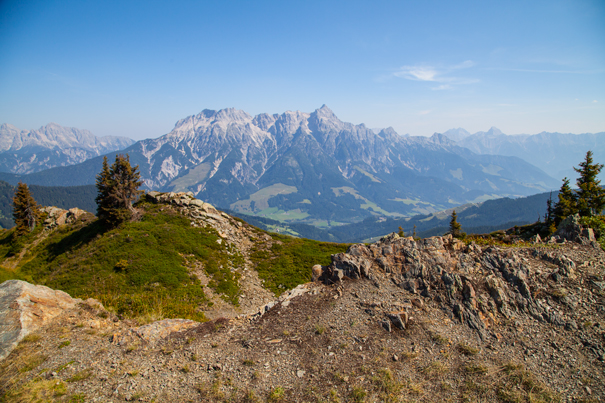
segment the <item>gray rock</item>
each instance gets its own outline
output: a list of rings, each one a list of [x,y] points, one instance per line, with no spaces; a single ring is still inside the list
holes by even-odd
[[[580,223],[580,218],[579,214],[575,214],[564,219],[559,225],[557,230],[554,235],[566,240],[583,244],[584,245],[590,245],[597,242],[593,231],[591,228],[584,228]]]
[[[404,311],[403,313],[391,313],[387,314],[387,316],[393,325],[397,328],[401,330],[405,330],[406,325],[407,321],[407,315]]]
[[[42,327],[67,310],[72,309],[83,300],[73,298],[63,291],[53,290],[45,286],[35,285],[19,280],[8,280],[0,285],[0,359],[4,359],[24,337]]]
[[[330,280],[332,283],[337,283],[343,280],[344,276],[344,271],[340,269],[334,269],[332,273],[332,278],[331,276]]]
[[[314,281],[314,282],[319,280],[323,273],[323,267],[320,265],[314,265],[312,268],[312,281]]]
[[[529,241],[534,244],[537,244],[542,243],[542,240],[539,234],[535,234],[537,235],[532,236]]]
[[[364,277],[368,278],[370,275],[371,262],[365,258],[361,256],[362,251],[361,248],[354,248],[355,256],[348,253],[341,253],[332,255],[332,267],[343,271],[344,275],[350,278],[357,279]]]

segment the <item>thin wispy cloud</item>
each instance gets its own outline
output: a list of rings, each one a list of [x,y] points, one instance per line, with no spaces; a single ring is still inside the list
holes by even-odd
[[[418,81],[437,81],[438,72],[434,68],[426,66],[403,66],[400,71],[394,73],[394,76],[411,80]]]
[[[476,64],[470,59],[459,64],[446,67],[438,67],[426,65],[403,66],[397,71],[393,73],[393,76],[414,81],[421,81],[439,83],[441,84],[431,88],[434,90],[445,90],[452,89],[454,86],[470,84],[479,82],[478,79],[463,78],[450,75],[452,72],[473,67]]]

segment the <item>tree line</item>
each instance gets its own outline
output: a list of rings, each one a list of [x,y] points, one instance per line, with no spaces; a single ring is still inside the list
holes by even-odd
[[[552,192],[550,197],[547,201],[547,207],[544,222],[550,234],[555,232],[558,225],[567,217],[577,214],[581,217],[594,217],[600,215],[605,207],[605,190],[600,185],[600,181],[597,177],[605,165],[593,162],[593,153],[589,150],[586,154],[584,161],[580,163],[578,168],[574,167],[574,169],[579,175],[576,181],[576,190],[571,189],[569,179],[565,176],[557,197],[558,199],[556,203],[552,201]],[[457,220],[456,210],[452,211],[448,234],[452,234],[455,238],[463,238],[467,235],[462,231],[461,225]]]
[[[102,169],[96,178],[97,195],[95,199],[97,206],[97,216],[101,222],[108,226],[114,226],[126,220],[138,218],[138,212],[133,205],[142,191],[139,189],[143,182],[140,177],[138,165],[134,167],[130,166],[129,155],[116,155],[115,162],[110,166],[106,157],[104,157]],[[13,198],[13,217],[16,227],[15,231],[16,235],[23,235],[34,230],[41,216],[39,206],[33,197],[29,188],[25,183],[19,182]]]

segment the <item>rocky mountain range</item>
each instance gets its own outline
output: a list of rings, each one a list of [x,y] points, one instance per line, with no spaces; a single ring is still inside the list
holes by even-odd
[[[25,174],[48,169],[53,167],[71,165],[82,162],[94,157],[125,148],[133,144],[134,140],[124,137],[107,136],[103,137],[97,137],[87,130],[83,130],[71,127],[64,127],[53,122],[36,130],[21,130],[10,124],[0,124],[0,172],[7,172]]]
[[[592,150],[596,162],[605,162],[605,132],[576,134],[553,132],[555,133],[544,132],[532,135],[523,134],[517,135],[507,135],[493,126],[486,132],[479,132],[472,134],[462,128],[452,129],[442,133],[458,145],[466,148],[478,154],[484,154],[514,156],[530,162],[541,169],[549,175],[559,180],[565,177],[576,179],[576,174],[572,167],[577,166],[584,158],[587,151]]]
[[[156,139],[141,140],[121,152],[129,154],[131,162],[139,166],[146,188],[164,191],[191,191],[198,197],[220,207],[243,213],[265,216],[284,221],[296,221],[319,225],[356,221],[372,215],[405,216],[436,211],[469,202],[476,202],[496,197],[529,195],[557,187],[559,183],[539,169],[516,157],[480,155],[456,145],[445,136],[437,134],[431,138],[398,135],[391,127],[376,133],[365,126],[341,122],[326,105],[310,113],[288,111],[282,114],[252,116],[243,111],[232,109],[206,110],[178,121],[171,132]],[[20,177],[4,175],[0,178],[11,182],[21,178],[28,183],[60,186],[92,184],[101,166],[101,158],[96,158],[74,166],[57,168]]]

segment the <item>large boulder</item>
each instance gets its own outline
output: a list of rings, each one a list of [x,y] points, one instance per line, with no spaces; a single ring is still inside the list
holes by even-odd
[[[45,325],[66,310],[76,307],[82,300],[73,298],[65,292],[51,289],[41,285],[33,285],[27,282],[18,280],[8,280],[0,285],[0,359],[6,358],[16,346],[24,337]]]
[[[578,213],[567,217],[560,223],[557,230],[553,236],[557,236],[561,239],[586,245],[591,245],[596,246],[598,245],[592,229],[583,227],[580,222],[580,217]]]
[[[55,228],[55,227],[67,224],[71,224],[77,221],[82,215],[87,214],[91,214],[83,210],[76,207],[66,210],[57,207],[51,206],[46,207],[41,207],[40,212],[47,213],[47,217],[43,224],[47,228]]]

